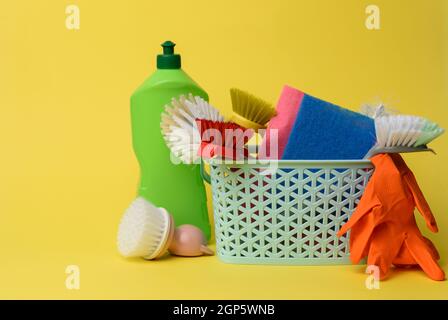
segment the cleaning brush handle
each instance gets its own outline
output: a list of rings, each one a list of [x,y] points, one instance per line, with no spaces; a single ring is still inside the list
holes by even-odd
[[[205,164],[203,160],[203,158],[201,158],[200,167],[200,173],[203,180],[209,184],[211,184],[211,179],[210,175],[207,172],[205,168]],[[258,149],[258,145],[252,144],[248,145],[247,144],[248,152],[251,153],[257,153]]]
[[[423,152],[432,152],[433,154],[437,154],[436,153],[433,149],[429,148],[425,145],[417,147],[406,147],[402,146],[388,147],[374,147],[368,152],[364,158],[368,159],[372,157],[377,154],[384,153],[402,153]]]
[[[209,184],[211,184],[211,179],[210,175],[206,172],[205,168],[205,164],[202,158],[201,157],[200,168],[200,173],[203,180]]]

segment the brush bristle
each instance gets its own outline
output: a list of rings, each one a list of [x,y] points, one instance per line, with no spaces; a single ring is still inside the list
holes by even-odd
[[[249,153],[245,146],[246,144],[254,134],[254,130],[250,129],[246,129],[233,122],[219,122],[203,119],[197,119],[196,122],[201,135],[201,141],[200,155],[202,158],[209,159],[217,157],[222,158],[232,159],[234,160],[247,158]]]
[[[414,116],[402,115],[388,115],[375,118],[375,125],[377,140],[376,148],[407,147],[417,147],[425,145],[439,136],[445,131],[433,123],[423,118]]]
[[[276,113],[274,109],[271,104],[258,97],[257,97],[252,94],[242,90],[233,87],[230,91],[233,111],[240,116],[263,127],[267,124]]]
[[[200,118],[215,121],[223,121],[224,119],[217,109],[212,106],[200,97],[189,94],[186,98],[183,94],[179,99],[173,98],[170,105],[165,105],[165,111],[161,117],[161,129],[166,143],[173,155],[180,159],[184,163],[188,164],[193,163],[198,159],[198,152],[200,145],[200,136],[196,124],[195,119]]]
[[[142,197],[138,197],[131,204],[122,217],[119,227],[117,240],[118,250],[123,257],[147,257],[153,255],[160,246],[164,236],[169,226],[169,222],[166,215],[158,208],[153,205]]]
[[[213,144],[217,144],[231,148],[235,147],[239,143],[246,144],[253,135],[253,130],[246,129],[237,124],[230,122],[218,122],[205,119],[198,119],[196,120],[201,136],[201,142],[212,142]],[[219,133],[219,137],[214,136]],[[219,140],[215,139],[219,138]]]

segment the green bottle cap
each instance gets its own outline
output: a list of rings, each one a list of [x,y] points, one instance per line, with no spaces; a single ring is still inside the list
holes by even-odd
[[[157,55],[157,68],[160,69],[180,69],[181,67],[181,56],[178,54],[174,54],[174,51],[175,43],[174,43],[170,41],[165,41],[165,42],[161,44],[163,48],[163,54]]]

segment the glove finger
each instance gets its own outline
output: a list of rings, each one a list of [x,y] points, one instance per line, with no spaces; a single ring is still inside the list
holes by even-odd
[[[441,281],[445,279],[445,275],[443,270],[440,267],[437,262],[434,258],[432,254],[432,249],[428,246],[426,241],[422,238],[415,234],[409,234],[405,242],[411,254],[426,274],[432,279],[437,281]]]

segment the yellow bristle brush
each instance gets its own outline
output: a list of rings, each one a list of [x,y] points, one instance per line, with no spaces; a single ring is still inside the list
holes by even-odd
[[[241,126],[248,129],[250,128],[256,130],[266,128],[267,123],[275,116],[276,112],[271,104],[245,91],[235,88],[230,89],[233,113],[229,120],[230,121],[236,123]]]

